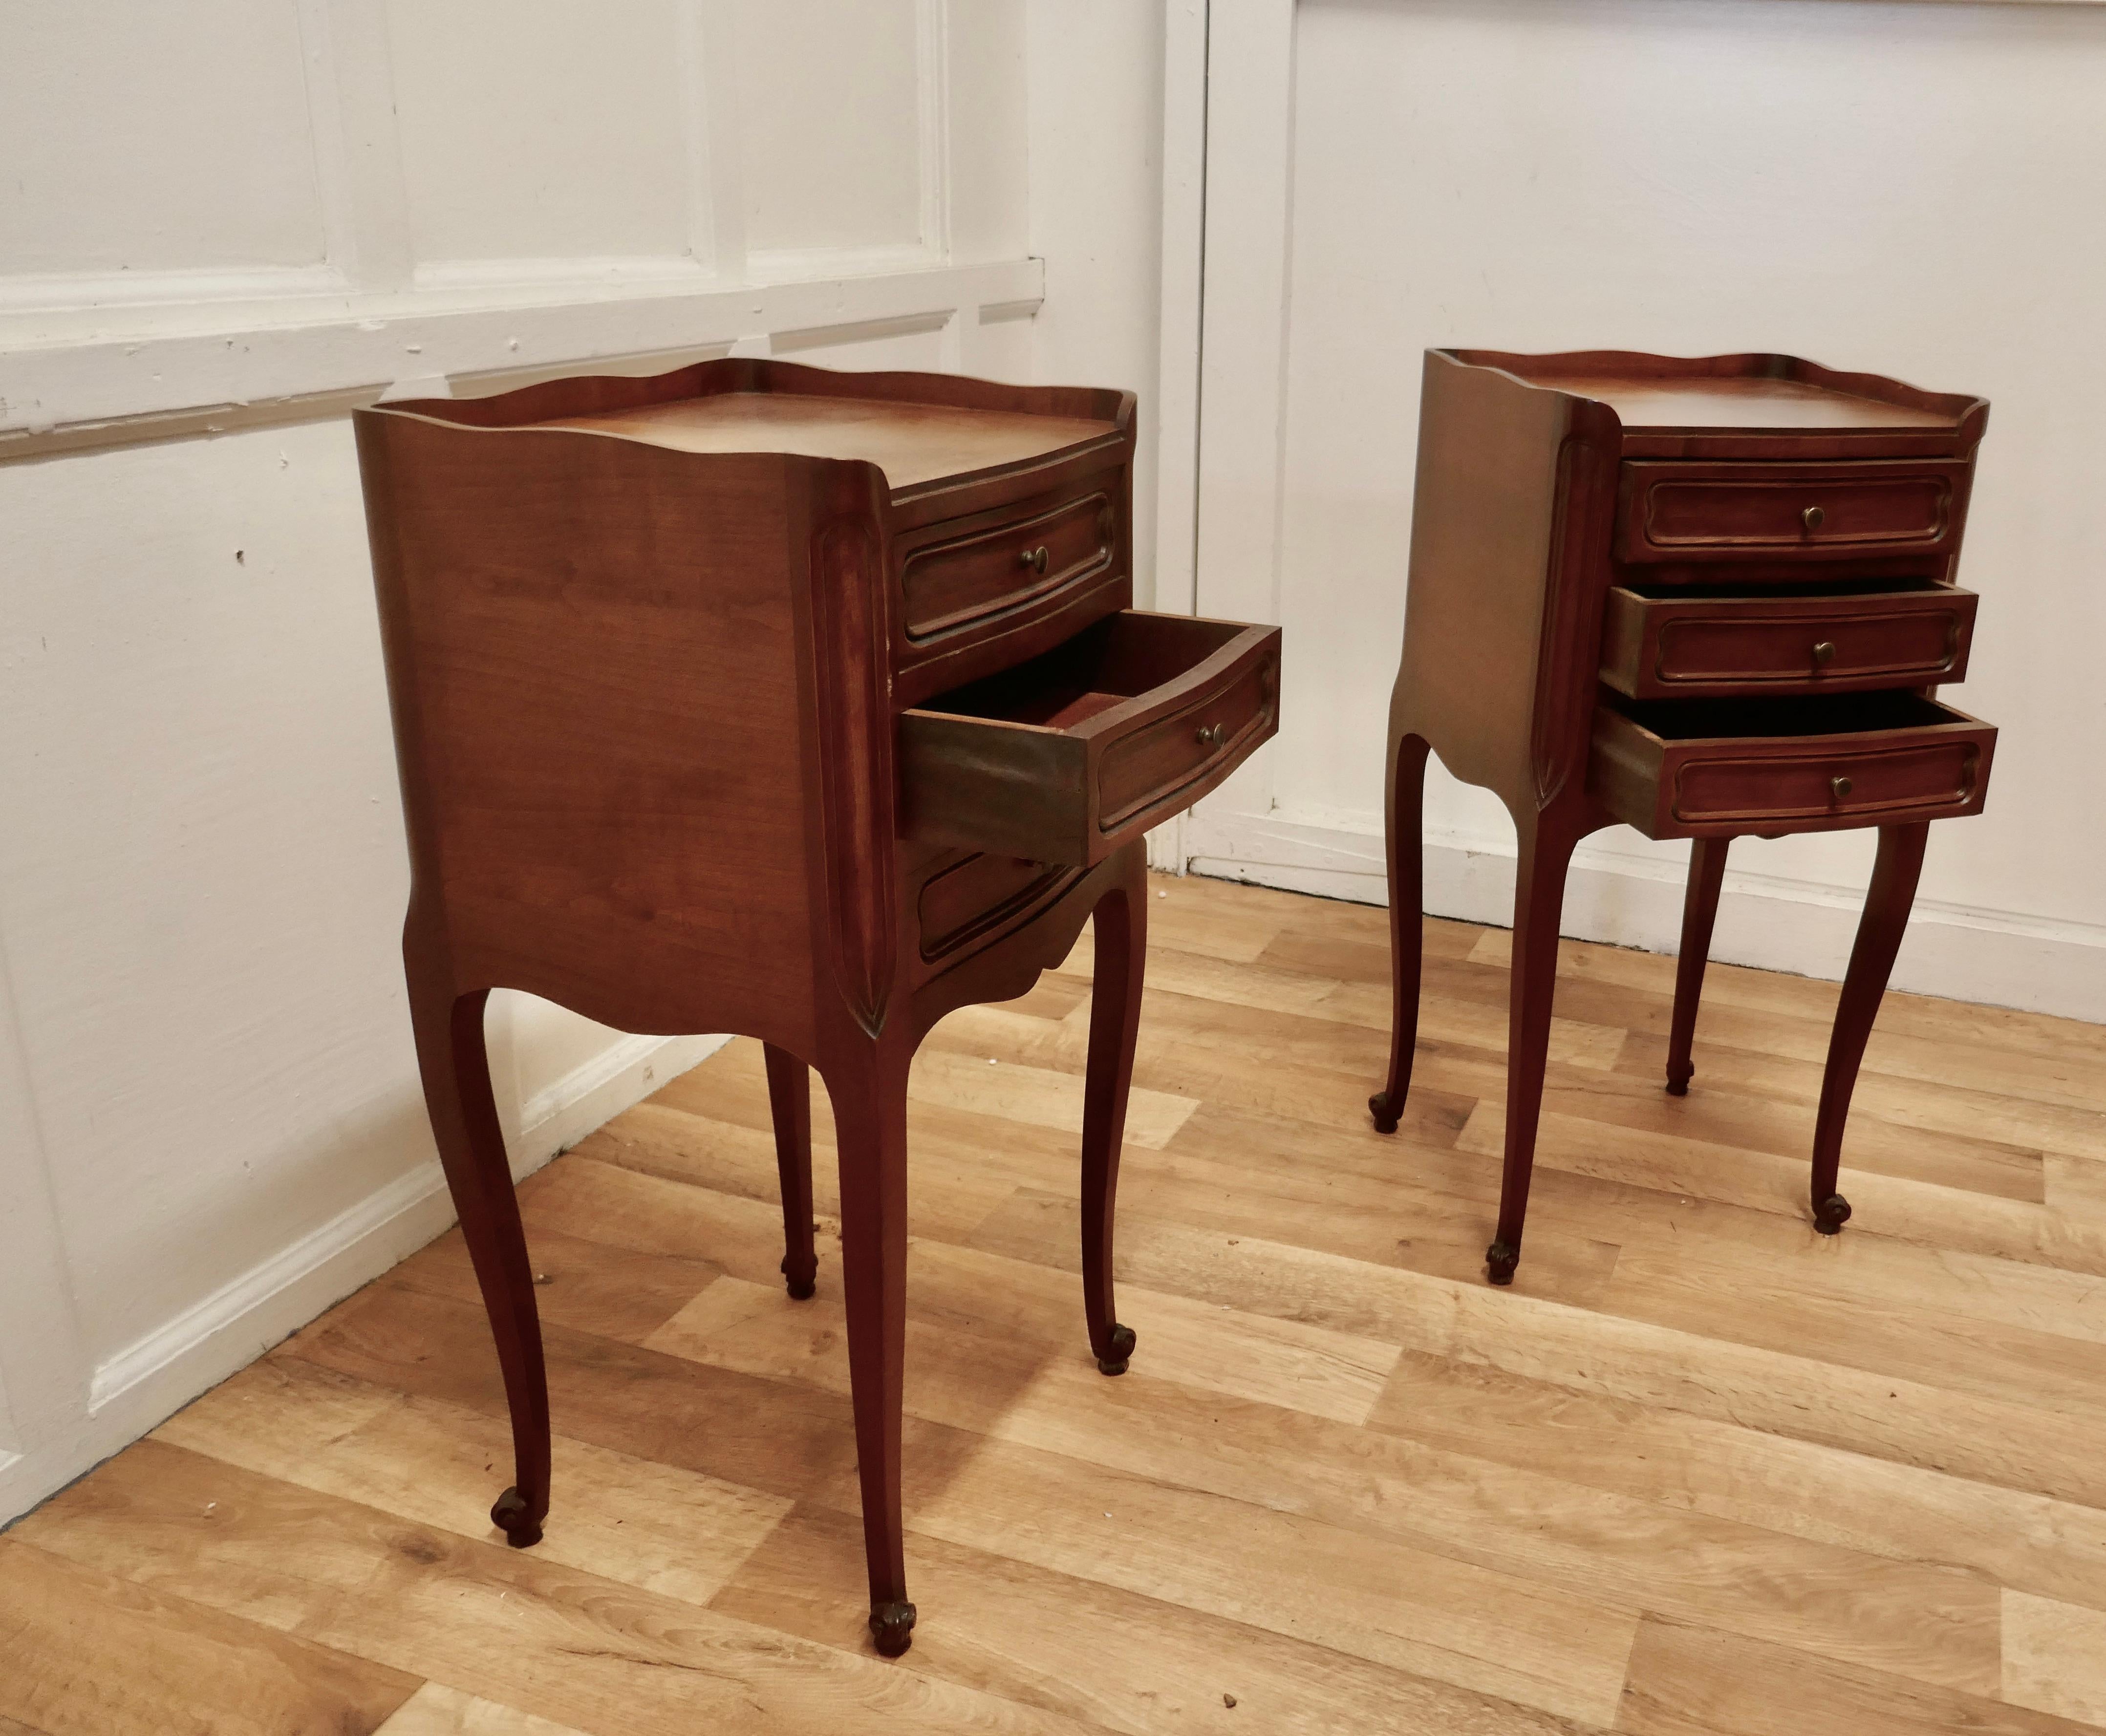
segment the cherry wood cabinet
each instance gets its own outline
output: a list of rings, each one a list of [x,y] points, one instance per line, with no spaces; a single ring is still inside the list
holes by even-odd
[[[1693,839],[1665,1088],[1686,1093],[1704,969],[1731,839],[1866,826],[1880,829],[1877,863],[1833,1029],[1816,1127],[1810,1198],[1815,1227],[1833,1234],[1850,1214],[1835,1186],[1842,1134],[1862,1055],[1906,924],[1930,821],[1981,812],[1996,731],[1937,699],[1935,687],[1965,674],[1977,601],[1955,579],[1985,402],[1767,354],[1681,360],[1619,351],[1536,356],[1435,350],[1426,356],[1404,650],[1390,712],[1387,825],[1396,991],[1389,1077],[1369,1105],[1378,1130],[1394,1132],[1409,1088],[1417,1018],[1422,893],[1420,810],[1426,755],[1503,798],[1519,837],[1502,1201],[1487,1273],[1509,1282],[1519,1259],[1542,1093],[1562,893],[1572,849],[1588,833],[1620,821],[1651,837]]]
[[[900,1505],[909,1062],[927,1029],[957,1005],[1019,996],[1093,923],[1096,963],[1082,1139],[1084,1324],[1100,1369],[1122,1373],[1136,1341],[1113,1309],[1113,1205],[1142,981],[1146,914],[1143,831],[1214,787],[1275,727],[1279,631],[1131,611],[1132,396],[727,359],[652,378],[567,378],[480,400],[396,402],[356,417],[414,880],[403,940],[412,1020],[430,1116],[491,1319],[511,1409],[517,1468],[491,1518],[516,1546],[537,1541],[549,1510],[549,1416],[533,1285],[484,1056],[483,1004],[491,987],[524,989],[632,1031],[734,1031],[763,1040],[780,1163],[790,1295],[814,1294],[808,1069],[821,1073],[839,1128],[844,1289],[875,1644],[896,1655],[911,1640]]]

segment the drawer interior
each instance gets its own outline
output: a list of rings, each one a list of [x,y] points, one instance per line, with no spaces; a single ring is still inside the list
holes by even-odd
[[[920,709],[954,716],[976,718],[1068,732],[1138,699],[1185,674],[1248,631],[1240,624],[1127,611],[1103,619],[1046,654],[926,701]]]
[[[1662,741],[1674,742],[1739,737],[1807,737],[1929,727],[1969,721],[1964,715],[1938,702],[1907,691],[1889,691],[1783,699],[1696,699],[1620,703],[1615,709]]]

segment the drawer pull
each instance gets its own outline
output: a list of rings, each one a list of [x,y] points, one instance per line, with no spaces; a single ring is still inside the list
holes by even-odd
[[[1830,788],[1835,799],[1839,802],[1850,794],[1853,788],[1852,780],[1847,776],[1838,775],[1830,779]]]
[[[1814,644],[1812,649],[1813,661],[1817,669],[1826,666],[1835,658],[1835,647],[1832,642],[1822,641]]]
[[[1818,530],[1825,521],[1825,511],[1820,505],[1810,505],[1805,508],[1802,515],[1803,522],[1808,531]]]
[[[1020,550],[1019,560],[1020,566],[1042,575],[1046,572],[1049,562],[1048,549],[1044,544]]]
[[[1202,724],[1197,728],[1196,739],[1201,745],[1219,745],[1224,741],[1226,732],[1224,725],[1217,723],[1211,726]]]

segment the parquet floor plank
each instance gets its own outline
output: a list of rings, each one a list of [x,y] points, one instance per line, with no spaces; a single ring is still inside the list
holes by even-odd
[[[1843,1668],[1781,1646],[1759,1646],[1700,1628],[1648,1620],[1641,1628],[1615,1729],[1637,1736],[1916,1736],[1916,1733],[1965,1731],[1969,1736],[2087,1736],[2094,1728],[1983,1696],[1940,1689],[1875,1671]]]
[[[0,1541],[0,1719],[46,1736],[289,1736],[311,1729],[361,1736],[376,1729],[418,1687],[416,1677],[276,1630],[276,1624],[222,1613],[208,1600],[190,1601],[37,1547],[34,1523]],[[209,1524],[214,1517],[200,1504],[191,1519]]]
[[[580,1733],[527,1712],[428,1682],[377,1732],[377,1736],[580,1736]]]
[[[29,1541],[75,1562],[498,1702],[531,1710],[591,1736],[691,1736],[694,1730],[761,1734],[819,1728],[860,1736],[900,1730],[1072,1736],[1088,1725],[889,1666],[877,1658],[813,1644],[679,1600],[616,1584],[528,1550],[462,1537],[148,1439],[58,1497],[24,1527]]]
[[[840,1277],[834,1120],[814,1082],[818,1296],[784,1295],[775,1152],[759,1045],[735,1041],[522,1184],[556,1423],[554,1506],[540,1546],[511,1551],[486,1520],[509,1458],[503,1391],[459,1234],[442,1237],[20,1522],[0,1543],[0,1733],[382,1729],[390,1736],[607,1736],[625,1732],[1369,1732],[1665,1736],[2075,1736],[2106,1720],[2106,1029],[1899,995],[1882,1008],[1843,1154],[1848,1230],[1815,1235],[1803,1193],[1835,985],[1714,965],[1687,1098],[1660,1091],[1674,960],[1566,942],[1526,1257],[1511,1290],[1483,1282],[1503,1142],[1507,934],[1429,920],[1420,1052],[1399,1134],[1373,1134],[1363,1106],[1387,1059],[1386,913],[1220,881],[1152,886],[1149,973],[1120,1188],[1118,1308],[1140,1339],[1127,1375],[1100,1376],[1083,1331],[1076,1174],[1092,957],[1088,939],[1017,1001],[958,1011],[931,1032],[911,1076],[905,1518],[921,1626],[897,1664],[869,1652]]]
[[[916,1635],[915,1668],[1140,1736],[1166,1729],[1209,1733],[1267,1732],[1269,1736],[1332,1736],[1347,1730],[1406,1736],[1546,1736],[1572,1730],[1567,1720],[1298,1640],[916,1531],[913,1544],[918,1595],[957,1614]],[[858,1645],[868,1610],[858,1523],[849,1513],[800,1505],[716,1600],[716,1607],[755,1622],[845,1647]]]
[[[2085,1608],[2009,1588],[2004,1597],[2003,1652],[2003,1698],[2010,1702],[2106,1727],[2106,1612],[2095,1600]]]
[[[502,1418],[432,1399],[401,1395],[293,1358],[269,1359],[243,1371],[156,1430],[153,1438],[316,1492],[363,1503],[423,1523],[489,1541],[500,1536],[481,1509],[493,1475],[510,1461],[509,1427]],[[558,1486],[594,1491],[592,1501],[540,1547],[541,1556],[628,1584],[706,1604],[789,1510],[790,1501],[557,1435],[552,1475]]]

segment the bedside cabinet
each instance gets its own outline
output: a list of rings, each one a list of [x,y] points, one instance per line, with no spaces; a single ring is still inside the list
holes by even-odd
[[[1831,1037],[1814,1139],[1810,1204],[1816,1228],[1834,1234],[1850,1214],[1835,1185],[1842,1133],[1863,1049],[1908,917],[1930,821],[1981,811],[1996,732],[1937,698],[1966,671],[1977,599],[1955,582],[1976,449],[1987,425],[1987,403],[1777,356],[1741,355],[1689,360],[1608,351],[1538,356],[1436,350],[1426,357],[1403,658],[1391,706],[1387,803],[1396,1004],[1390,1074],[1369,1107],[1379,1130],[1394,1132],[1409,1083],[1418,995],[1423,780],[1429,750],[1461,780],[1495,790],[1514,817],[1518,839],[1503,1177],[1489,1277],[1509,1282],[1518,1261],[1543,1087],[1563,886],[1573,848],[1588,833],[1620,821],[1651,837],[1692,839],[1665,1089],[1687,1092],[1696,1009],[1728,846],[1733,837],[1878,826],[1878,859]]]
[[[483,1002],[492,987],[526,990],[630,1031],[744,1033],[764,1041],[782,1180],[790,1295],[814,1289],[808,1067],[822,1076],[839,1128],[844,1288],[875,1644],[893,1655],[910,1644],[900,1500],[909,1063],[922,1036],[954,1007],[1022,995],[1094,919],[1096,964],[1082,1139],[1085,1323],[1100,1370],[1122,1373],[1135,1343],[1112,1304],[1113,1204],[1142,982],[1146,919],[1144,833],[1217,785],[1276,727],[1279,630],[1131,611],[1132,396],[727,359],[652,378],[567,378],[480,400],[398,402],[357,413],[356,423],[413,875],[404,948],[417,1050],[433,1130],[494,1331],[513,1419],[517,1474],[491,1515],[515,1546],[537,1541],[549,1507],[549,1416],[533,1282],[483,1053]]]

